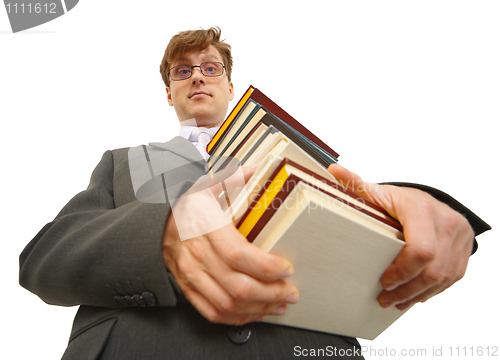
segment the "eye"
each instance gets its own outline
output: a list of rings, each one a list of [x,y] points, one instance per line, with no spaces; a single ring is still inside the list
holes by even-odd
[[[210,75],[217,74],[220,72],[221,66],[220,64],[211,62],[209,63],[204,63],[203,66],[203,72]]]
[[[189,66],[184,66],[180,65],[182,66],[178,66],[171,69],[171,75],[174,77],[188,77],[191,73],[191,67]]]

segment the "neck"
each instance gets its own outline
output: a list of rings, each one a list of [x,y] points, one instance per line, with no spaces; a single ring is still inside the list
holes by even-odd
[[[180,126],[192,126],[209,128],[216,127],[220,127],[224,121],[225,120],[219,121],[200,121],[193,118],[192,119],[184,120],[180,120]]]

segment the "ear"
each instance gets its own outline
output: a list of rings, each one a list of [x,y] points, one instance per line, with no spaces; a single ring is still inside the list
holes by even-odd
[[[229,84],[229,90],[230,96],[229,94],[229,99],[231,102],[234,98],[234,89],[233,84],[231,81]]]
[[[171,91],[169,87],[166,87],[167,96],[168,102],[170,106],[173,106],[172,96]]]

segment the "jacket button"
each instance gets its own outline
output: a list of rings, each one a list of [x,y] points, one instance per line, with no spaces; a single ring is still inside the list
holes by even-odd
[[[142,296],[138,294],[136,294],[133,296],[133,300],[141,307],[146,307],[146,303],[144,301]]]
[[[119,295],[114,297],[115,300],[120,306],[125,307],[127,306],[127,303],[123,296],[119,296]]]
[[[227,330],[227,334],[230,340],[235,344],[242,345],[240,344],[245,344],[249,339],[251,335],[251,331],[249,327],[245,326],[230,326]]]
[[[146,291],[142,293],[142,297],[145,302],[148,306],[155,306],[156,304],[156,299],[153,293],[149,292],[150,291]]]
[[[135,307],[138,306],[138,305],[130,295],[125,295],[124,298],[127,303],[127,305],[131,307]]]

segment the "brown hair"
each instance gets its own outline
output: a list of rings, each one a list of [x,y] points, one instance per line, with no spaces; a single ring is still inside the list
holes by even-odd
[[[231,81],[232,61],[231,50],[231,46],[220,39],[221,31],[220,27],[212,27],[207,30],[202,29],[198,30],[187,31],[181,32],[173,36],[168,45],[165,51],[164,56],[160,65],[160,72],[163,80],[166,86],[170,87],[170,80],[167,74],[173,62],[177,59],[182,56],[185,51],[196,50],[203,50],[212,45],[217,49],[221,56],[224,64],[226,68],[226,72],[229,82]]]

